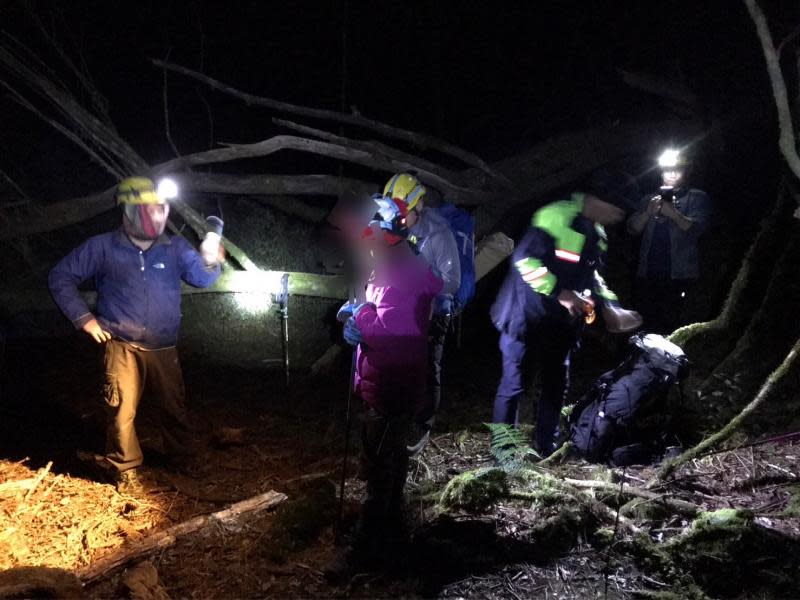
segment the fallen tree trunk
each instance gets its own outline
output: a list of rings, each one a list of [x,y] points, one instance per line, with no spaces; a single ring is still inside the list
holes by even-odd
[[[174,545],[178,538],[211,526],[230,527],[247,517],[263,512],[286,500],[287,495],[273,491],[270,491],[234,504],[224,510],[194,518],[153,534],[116,552],[78,570],[76,574],[84,584],[89,583],[115,569],[137,560],[151,553]]]
[[[544,140],[526,152],[501,160],[493,165],[497,170],[510,178],[521,192],[515,195],[501,195],[482,205],[475,211],[477,238],[490,233],[504,217],[520,205],[539,199],[544,203],[557,199],[548,196],[564,186],[573,185],[598,168],[626,157],[640,157],[651,152],[657,141],[671,135],[679,137],[696,129],[679,120],[667,120],[660,122],[611,124],[590,129],[565,133]],[[477,186],[481,179],[481,174],[473,169],[461,178],[465,185]]]
[[[305,175],[236,175],[201,173],[181,173],[173,176],[183,191],[239,195],[311,195],[343,197],[355,191],[365,194],[376,187],[368,182],[356,179],[317,174]],[[19,238],[54,230],[84,221],[113,209],[115,186],[97,194],[48,204],[27,207],[35,210],[26,211],[25,217],[17,219],[12,216],[0,221],[0,240]],[[317,220],[321,209],[307,205],[309,210],[305,215],[311,220]],[[288,212],[283,204],[277,207]],[[159,170],[158,165],[152,169]]]

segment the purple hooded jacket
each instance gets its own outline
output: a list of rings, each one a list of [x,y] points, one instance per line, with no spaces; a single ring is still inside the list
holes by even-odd
[[[443,283],[420,257],[409,254],[383,265],[380,271],[374,275],[366,290],[367,304],[357,313],[355,321],[363,340],[358,349],[355,388],[366,404],[384,413],[395,414],[417,409],[424,400],[427,363],[427,342],[432,300],[441,293]]]

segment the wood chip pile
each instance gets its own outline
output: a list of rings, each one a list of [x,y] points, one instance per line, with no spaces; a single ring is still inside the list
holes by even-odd
[[[72,570],[89,563],[103,554],[119,547],[127,540],[134,540],[155,527],[171,523],[167,515],[176,496],[174,492],[148,495],[146,502],[118,494],[113,486],[63,474],[52,473],[52,462],[37,470],[30,469],[24,462],[0,461],[0,570],[26,565],[56,567]]]

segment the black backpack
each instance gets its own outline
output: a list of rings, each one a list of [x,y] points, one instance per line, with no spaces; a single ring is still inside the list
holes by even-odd
[[[619,465],[647,462],[664,448],[657,448],[659,440],[665,440],[671,413],[667,400],[670,389],[684,379],[688,372],[688,360],[682,350],[661,336],[653,334],[636,334],[630,338],[628,356],[617,368],[600,376],[589,391],[575,405],[568,419],[569,438],[575,453],[591,462],[608,462]]]

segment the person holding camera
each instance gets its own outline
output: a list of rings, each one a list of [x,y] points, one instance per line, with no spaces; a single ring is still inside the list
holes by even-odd
[[[663,183],[658,194],[643,196],[638,210],[627,220],[627,230],[631,235],[642,236],[636,278],[635,306],[644,319],[644,324],[648,331],[666,334],[691,320],[691,300],[699,275],[698,242],[707,227],[711,214],[709,197],[701,190],[686,186],[686,176],[689,163],[678,150],[665,150],[659,159]]]

